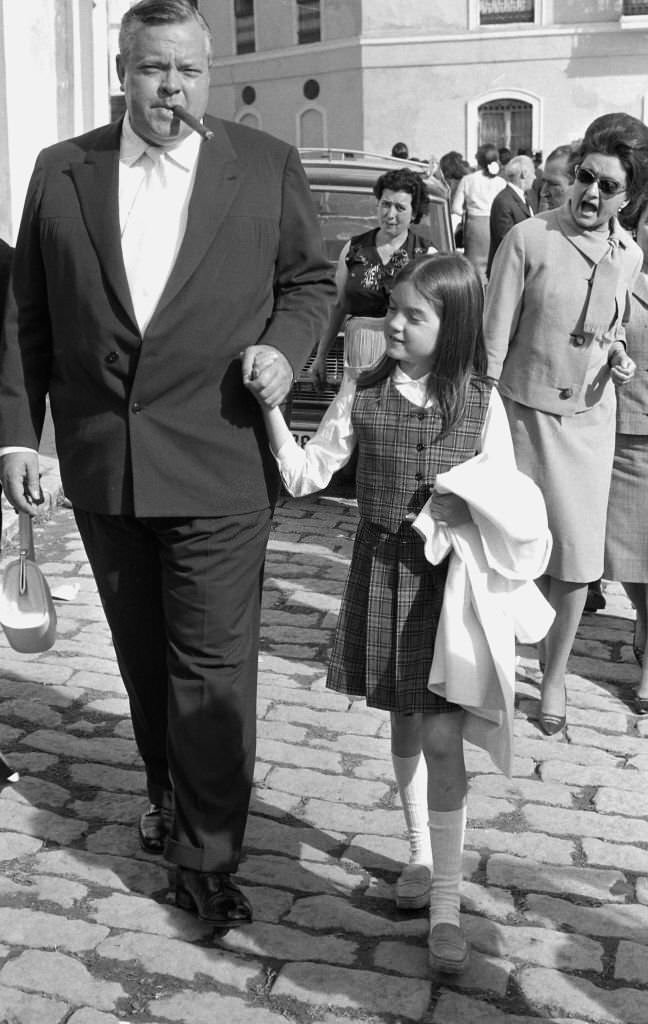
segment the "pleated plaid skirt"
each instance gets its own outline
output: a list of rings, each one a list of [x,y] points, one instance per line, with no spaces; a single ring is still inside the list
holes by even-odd
[[[330,689],[356,697],[365,697],[369,706],[401,713],[459,711],[458,706],[429,691],[427,685],[443,598],[447,569],[447,559],[438,566],[432,566],[425,559],[422,539],[409,524],[403,524],[398,533],[393,534],[361,518],[355,541],[349,573],[344,592],[327,680]]]

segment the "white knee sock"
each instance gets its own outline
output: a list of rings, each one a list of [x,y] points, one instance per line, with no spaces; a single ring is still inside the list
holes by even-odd
[[[448,811],[429,810],[429,825],[434,868],[430,898],[430,928],[442,922],[460,925],[460,890],[462,874],[462,858],[466,821],[466,801],[460,808]]]
[[[410,863],[431,864],[432,860],[428,822],[427,774],[427,765],[422,753],[409,757],[401,757],[392,753],[393,768],[403,809],[410,846]]]

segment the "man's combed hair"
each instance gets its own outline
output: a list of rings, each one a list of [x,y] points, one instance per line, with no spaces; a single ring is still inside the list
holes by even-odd
[[[127,59],[131,49],[133,37],[141,25],[153,25],[176,24],[193,20],[201,26],[206,35],[208,46],[208,53],[211,53],[212,38],[210,27],[198,9],[194,0],[141,0],[126,11],[121,22],[119,36],[119,46],[120,54],[123,60]]]
[[[469,260],[460,254],[435,254],[421,257],[406,264],[399,272],[394,281],[394,289],[400,283],[409,282],[425,300],[433,305],[440,318],[440,326],[428,388],[429,394],[438,402],[442,423],[441,429],[434,441],[440,440],[451,432],[462,419],[465,411],[471,376],[485,377],[487,360],[482,331],[483,301],[483,288],[480,278]],[[386,354],[376,366],[360,375],[357,387],[372,386],[389,376],[397,362]]]

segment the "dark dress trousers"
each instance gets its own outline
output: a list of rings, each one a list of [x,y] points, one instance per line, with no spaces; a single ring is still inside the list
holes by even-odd
[[[491,268],[495,253],[503,238],[513,225],[522,221],[533,215],[529,204],[508,184],[493,200],[490,213],[490,245],[486,276],[490,276]]]
[[[172,785],[177,813],[166,856],[180,865],[205,871],[236,871],[247,814],[254,760],[257,650],[261,578],[271,513],[279,484],[258,404],[242,384],[240,354],[249,344],[264,343],[280,349],[298,373],[325,325],[335,290],[304,173],[295,149],[263,133],[213,118],[205,118],[216,138],[202,143],[182,246],[152,318],[142,337],[135,319],[122,257],[118,211],[118,176],[121,123],[109,125],[42,151],[32,176],[17,244],[0,360],[0,444],[37,448],[49,391],[64,490],[72,503],[103,602],[131,706],[135,737],[146,768],[149,796],[157,803]]]

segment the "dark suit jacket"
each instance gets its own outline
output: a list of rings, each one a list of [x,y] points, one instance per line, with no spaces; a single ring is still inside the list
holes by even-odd
[[[256,400],[242,385],[239,354],[245,347],[262,341],[282,351],[298,372],[326,323],[335,290],[306,180],[295,149],[259,131],[207,117],[216,139],[202,143],[184,240],[157,309],[142,338],[135,320],[122,257],[118,217],[118,165],[121,123],[111,124],[42,151],[30,184],[15,253],[13,280],[0,355],[0,444],[37,448],[49,390],[64,491],[73,504],[88,511],[110,514],[205,516],[242,513],[268,507],[277,495],[278,479]]]
[[[507,185],[495,198],[491,206],[490,217],[490,247],[487,268],[487,275],[489,275],[495,253],[504,236],[513,225],[522,221],[531,216],[531,212],[519,195],[511,186]]]

